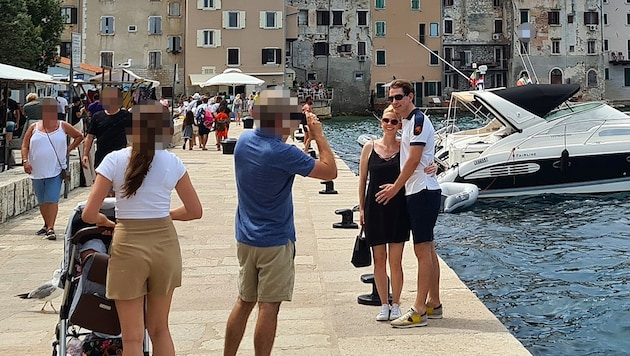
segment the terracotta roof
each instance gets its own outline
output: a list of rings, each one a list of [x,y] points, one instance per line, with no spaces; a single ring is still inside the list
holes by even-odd
[[[99,74],[102,72],[102,68],[88,64],[84,63],[81,63],[79,68],[88,71],[93,72],[93,74]],[[60,57],[60,63],[69,66],[70,64],[70,59],[66,57]]]

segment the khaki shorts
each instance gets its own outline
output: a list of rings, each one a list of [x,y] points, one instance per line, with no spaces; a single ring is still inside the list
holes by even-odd
[[[181,286],[182,272],[182,264],[181,253],[176,230],[170,217],[152,219],[119,219],[116,225],[110,249],[110,257],[107,274],[106,291],[107,298],[117,300],[131,300],[148,294],[157,295],[166,295],[175,288]]]
[[[246,302],[266,302],[270,303],[274,302],[291,301],[294,286],[295,272],[294,264],[295,252],[295,246],[294,242],[290,241],[285,246],[264,247],[257,247],[240,243],[237,243],[237,255],[240,267],[239,274],[239,295],[240,299]]]

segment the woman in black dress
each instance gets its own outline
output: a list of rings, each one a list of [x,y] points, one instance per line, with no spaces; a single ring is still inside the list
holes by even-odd
[[[397,133],[402,124],[391,105],[385,109],[381,123],[383,137],[366,143],[363,148],[360,159],[359,172],[359,197],[360,221],[363,226],[366,238],[373,252],[375,284],[381,300],[382,308],[375,320],[379,321],[394,320],[401,316],[400,306],[400,299],[403,283],[402,258],[404,243],[409,240],[410,232],[410,226],[406,203],[404,188],[392,199],[385,205],[377,203],[375,197],[381,185],[395,182],[400,172],[400,141],[397,137]],[[388,253],[391,278],[392,296],[391,310],[388,299],[388,280],[387,269]],[[434,164],[426,168],[427,173],[434,173],[437,168]]]
[[[376,319],[380,321],[393,320],[401,315],[399,305],[403,282],[402,257],[404,242],[409,240],[410,227],[403,188],[387,205],[378,204],[375,199],[375,194],[380,190],[379,186],[388,183],[394,183],[400,172],[400,142],[396,136],[397,132],[401,127],[401,123],[390,105],[384,112],[381,124],[383,131],[383,137],[366,143],[363,148],[360,160],[359,171],[359,195],[360,221],[363,226],[366,238],[373,250],[374,270],[375,283],[381,300],[382,308]],[[391,312],[388,299],[388,280],[386,263],[388,255],[387,247],[389,247],[389,261],[391,276],[392,294],[393,298]]]

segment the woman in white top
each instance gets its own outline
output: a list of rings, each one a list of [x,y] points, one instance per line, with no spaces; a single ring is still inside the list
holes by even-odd
[[[240,125],[241,118],[243,110],[244,103],[242,99],[241,100],[241,95],[240,93],[236,95],[233,105],[233,110],[235,114],[235,119],[238,125]]]
[[[42,113],[42,119],[30,125],[26,132],[22,142],[21,151],[24,171],[28,174],[32,181],[34,191],[37,199],[40,212],[44,221],[44,226],[38,231],[36,235],[44,235],[43,239],[56,240],[56,235],[54,229],[58,208],[58,203],[61,192],[62,179],[61,174],[62,170],[67,168],[66,156],[80,144],[83,139],[82,133],[67,122],[58,120],[57,110],[58,104],[56,100],[51,98],[42,98],[40,102]],[[68,147],[67,140],[68,135],[74,140]]]
[[[148,331],[154,350],[159,350],[160,355],[175,355],[174,347],[168,325],[168,317],[174,288],[181,285],[182,265],[180,249],[176,232],[172,221],[200,219],[202,215],[202,207],[185,167],[179,158],[165,149],[171,141],[173,130],[170,126],[168,109],[154,101],[135,106],[133,112],[132,147],[112,152],[106,156],[97,169],[97,177],[81,217],[85,222],[114,228],[107,275],[106,294],[108,298],[115,300],[120,322],[125,356],[143,355],[142,346],[145,327]],[[99,211],[103,201],[112,187],[116,195],[116,224]],[[174,188],[184,205],[174,209],[170,209],[171,193]]]

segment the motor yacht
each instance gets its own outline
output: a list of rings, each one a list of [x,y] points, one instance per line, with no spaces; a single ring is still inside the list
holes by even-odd
[[[456,123],[457,108],[466,108],[466,115],[474,115],[476,120],[487,123],[481,127],[457,132],[446,130],[436,135],[436,161],[440,165],[439,182],[473,183],[479,187],[479,198],[545,194],[597,193],[630,191],[630,116],[602,102],[574,102],[570,100],[581,88],[576,84],[533,84],[524,86],[491,90],[456,92],[452,93],[451,107],[447,119],[447,125]]]

